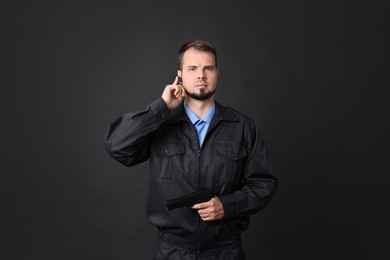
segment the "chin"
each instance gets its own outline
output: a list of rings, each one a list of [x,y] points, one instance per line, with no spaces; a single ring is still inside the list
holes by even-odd
[[[202,89],[198,92],[196,92],[190,93],[186,91],[186,94],[190,97],[196,100],[202,101],[207,100],[213,97],[216,90],[215,88],[214,91],[207,91],[207,92]]]

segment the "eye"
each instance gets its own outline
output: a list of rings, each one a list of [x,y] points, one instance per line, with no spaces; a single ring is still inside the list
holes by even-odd
[[[206,70],[209,71],[214,71],[214,68],[212,67],[207,67]]]
[[[194,67],[190,67],[189,66],[188,71],[195,71],[197,69]]]

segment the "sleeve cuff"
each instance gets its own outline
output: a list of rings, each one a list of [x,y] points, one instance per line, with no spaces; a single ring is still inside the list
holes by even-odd
[[[156,100],[152,102],[149,106],[150,111],[156,116],[157,120],[165,120],[168,116],[170,111],[165,103],[161,97]]]
[[[229,218],[233,218],[237,213],[236,203],[235,199],[233,195],[227,195],[219,197],[224,209],[224,218],[229,219]]]

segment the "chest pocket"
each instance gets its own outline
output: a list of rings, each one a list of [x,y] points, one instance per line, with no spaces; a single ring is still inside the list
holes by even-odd
[[[222,142],[218,141],[215,143],[216,155],[216,172],[217,170],[216,177],[216,182],[233,182],[241,179],[241,176],[245,159],[247,155],[247,152],[244,145],[238,142]]]
[[[151,147],[152,154],[151,159],[151,177],[156,178],[162,180],[176,180],[180,181],[182,179],[182,175],[184,171],[184,162],[185,146],[182,142],[175,140],[165,140],[167,141],[157,143]]]

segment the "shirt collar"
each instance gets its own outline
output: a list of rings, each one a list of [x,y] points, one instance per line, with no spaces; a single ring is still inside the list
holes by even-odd
[[[215,112],[215,102],[213,102],[213,104],[209,110],[206,114],[202,119],[198,118],[198,116],[196,116],[186,104],[185,100],[184,103],[184,109],[189,118],[193,125],[194,124],[199,120],[202,120],[206,122],[208,124],[210,124]]]

